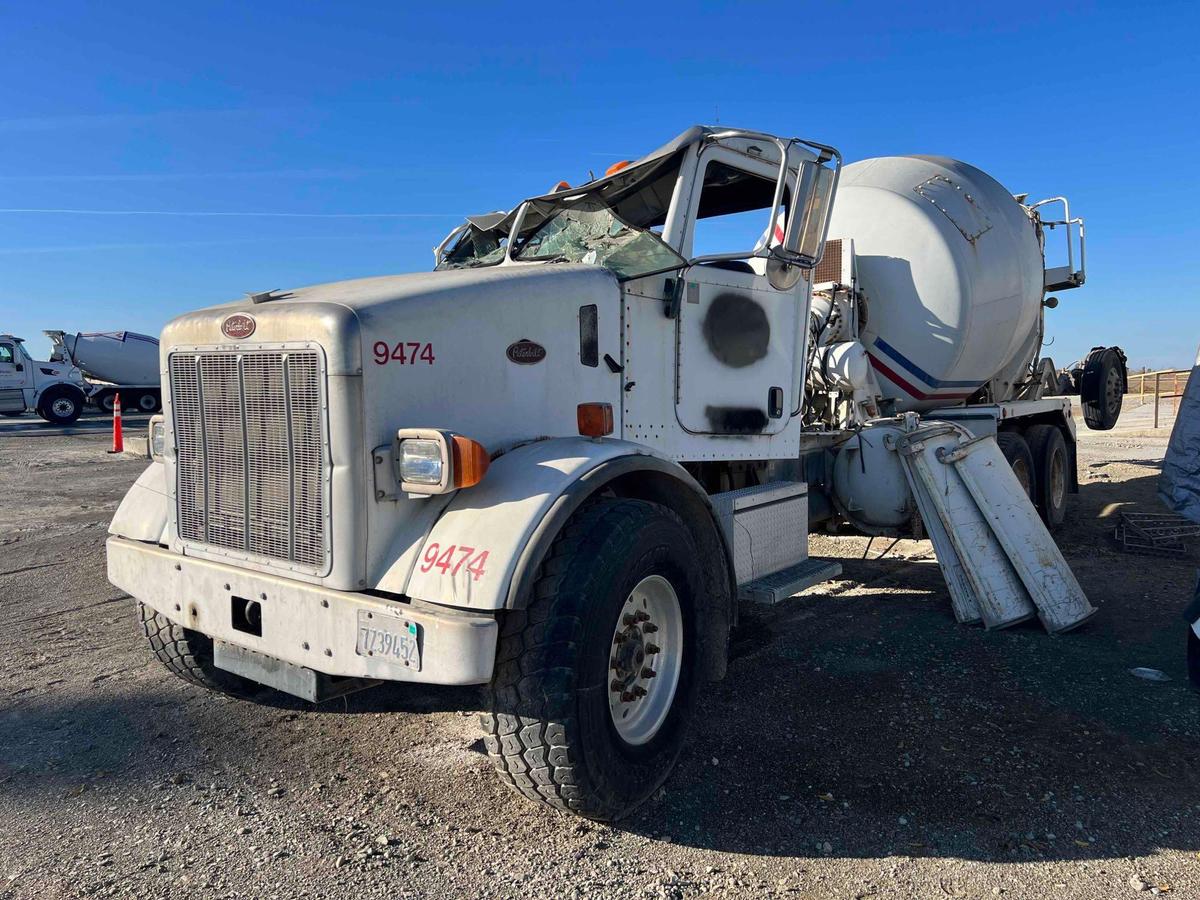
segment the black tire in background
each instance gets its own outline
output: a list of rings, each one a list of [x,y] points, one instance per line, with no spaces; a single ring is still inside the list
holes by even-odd
[[[110,389],[105,389],[92,396],[91,403],[102,412],[109,414],[113,414],[116,392]]]
[[[1036,472],[1033,456],[1028,443],[1020,433],[1011,431],[997,432],[996,441],[1002,453],[1020,482],[1025,489],[1031,501],[1036,501]]]
[[[1070,461],[1065,440],[1060,429],[1050,424],[1033,424],[1026,429],[1025,437],[1032,454],[1034,473],[1034,501],[1039,513],[1048,528],[1058,527],[1065,520],[1067,497],[1070,481]]]
[[[47,389],[39,399],[37,412],[46,421],[56,425],[71,425],[81,416],[85,402],[85,397],[82,391],[70,385],[57,385]]]
[[[128,408],[132,411],[151,414],[158,412],[161,408],[161,403],[158,391],[143,391],[135,394]]]
[[[695,704],[700,679],[695,609],[703,587],[697,548],[680,518],[663,506],[639,500],[605,499],[586,505],[557,537],[542,567],[526,608],[505,613],[483,724],[487,749],[501,779],[528,799],[605,822],[619,819],[650,797],[672,770],[681,750]],[[615,635],[633,588],[656,576],[667,581],[675,593],[682,620],[678,681],[662,722],[644,743],[629,743],[619,734],[609,696],[620,674],[617,658],[626,640]],[[648,653],[664,649],[642,644]]]
[[[1117,347],[1094,348],[1087,357],[1080,378],[1080,399],[1086,424],[1091,430],[1110,430],[1115,426],[1121,412],[1126,385],[1126,374],[1124,356]]]
[[[218,668],[213,663],[213,640],[199,632],[182,627],[139,601],[138,606],[142,630],[153,653],[168,670],[180,678],[194,685],[237,697],[249,697],[262,690],[261,686],[250,680]]]

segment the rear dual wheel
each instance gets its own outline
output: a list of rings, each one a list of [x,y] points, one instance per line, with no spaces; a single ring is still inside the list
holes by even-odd
[[[525,609],[509,612],[504,621],[483,724],[487,749],[501,778],[527,799],[606,822],[622,817],[648,798],[666,778],[678,758],[695,703],[699,680],[695,604],[702,591],[695,544],[678,516],[660,505],[636,500],[608,499],[591,503],[572,520],[553,544]]]
[[[1067,497],[1070,479],[1070,463],[1065,440],[1060,429],[1049,424],[1036,424],[1028,427],[1024,432],[1006,431],[997,433],[997,443],[1022,487],[1033,502],[1047,527],[1052,528],[1062,524],[1065,519]]]

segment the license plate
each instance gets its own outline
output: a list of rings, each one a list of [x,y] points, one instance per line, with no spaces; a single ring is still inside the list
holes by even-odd
[[[389,660],[419,672],[421,667],[420,644],[420,630],[418,625],[405,619],[379,612],[359,610],[356,651],[358,655]]]

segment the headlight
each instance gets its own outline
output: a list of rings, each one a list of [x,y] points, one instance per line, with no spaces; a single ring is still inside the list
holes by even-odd
[[[437,485],[442,482],[445,466],[442,443],[435,440],[409,438],[400,442],[399,473],[401,482],[424,485]]]
[[[490,460],[487,450],[479,443],[453,432],[437,429],[400,429],[393,442],[392,457],[395,477],[402,492],[413,494],[438,494],[475,485],[485,476]]]
[[[166,443],[165,421],[162,416],[154,416],[149,421],[149,452],[152,459],[161,460],[165,457]]]

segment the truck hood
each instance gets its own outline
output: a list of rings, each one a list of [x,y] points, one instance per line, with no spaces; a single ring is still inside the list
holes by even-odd
[[[172,348],[217,346],[240,342],[222,331],[222,326],[235,314],[247,315],[253,322],[253,332],[241,339],[254,344],[290,341],[318,341],[328,354],[329,374],[361,374],[362,366],[361,344],[370,338],[369,330],[377,323],[394,322],[409,310],[444,304],[446,317],[454,318],[456,310],[482,302],[504,304],[534,295],[561,294],[564,304],[571,304],[574,298],[618,291],[616,278],[609,270],[592,264],[526,264],[372,277],[269,292],[188,313],[169,322],[163,331],[161,346],[164,357]]]

